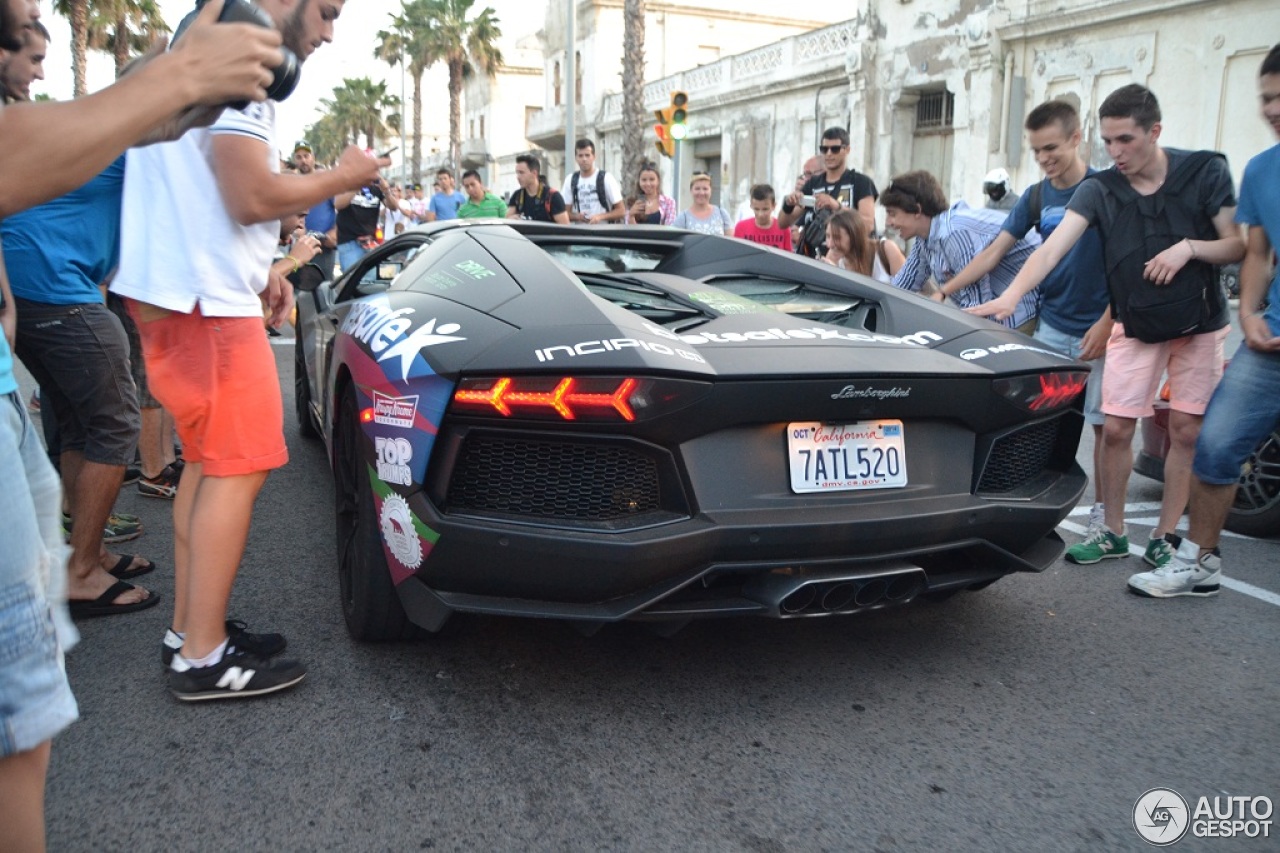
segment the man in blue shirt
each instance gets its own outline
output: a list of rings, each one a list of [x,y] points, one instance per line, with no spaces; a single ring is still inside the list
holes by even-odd
[[[1195,449],[1191,480],[1189,537],[1184,538],[1169,563],[1156,570],[1133,575],[1127,584],[1131,592],[1148,597],[1216,596],[1221,583],[1221,557],[1217,546],[1221,531],[1234,500],[1242,465],[1258,443],[1280,424],[1280,275],[1272,267],[1273,250],[1280,242],[1280,143],[1249,160],[1243,175],[1235,221],[1247,227],[1246,252],[1240,275],[1239,321],[1246,340],[1232,358],[1209,403]],[[1267,54],[1260,69],[1259,88],[1263,115],[1280,139],[1280,44]]]
[[[1086,393],[1085,420],[1094,427],[1094,504],[1090,514],[1090,527],[1101,525],[1105,514],[1100,473],[1101,431],[1105,419],[1101,409],[1103,358],[1112,327],[1100,236],[1091,227],[1063,260],[1038,286],[1041,297],[1039,320],[1034,337],[1054,349],[1089,363],[1092,369]],[[1053,100],[1032,109],[1025,122],[1029,145],[1046,177],[1018,198],[996,239],[941,289],[939,298],[967,287],[995,269],[998,264],[1033,227],[1046,240],[1063,219],[1068,202],[1082,182],[1095,172],[1080,155],[1081,131],[1078,111],[1069,102]]]
[[[137,586],[120,592],[115,583],[151,571],[155,565],[141,557],[109,554],[101,537],[122,482],[124,470],[134,459],[141,424],[136,387],[130,373],[129,343],[122,324],[106,305],[100,287],[118,260],[121,198],[125,157],[121,156],[99,176],[67,195],[4,219],[0,226],[18,316],[16,353],[41,387],[44,416],[57,418],[61,445],[60,469],[73,523],[68,571],[68,595],[73,615],[103,615],[132,612],[158,603],[160,597]]]
[[[309,209],[305,221],[305,230],[322,236],[321,252],[310,262],[320,268],[326,281],[331,280],[333,275],[337,244],[336,210],[333,198],[325,198]],[[296,143],[293,155],[294,166],[299,174],[305,175],[313,172],[316,168],[314,155],[310,143],[302,139]]]
[[[897,287],[919,292],[931,276],[942,289],[983,250],[999,236],[1006,217],[1004,212],[970,208],[963,200],[948,207],[946,196],[936,178],[926,171],[912,171],[894,178],[879,199],[887,211],[886,226],[895,230],[905,239],[915,239],[907,259],[891,282]],[[1040,242],[1039,235],[1028,235],[1018,240],[993,269],[961,289],[946,292],[964,309],[1002,295],[1026,259]],[[1033,330],[1039,307],[1040,295],[1034,291],[1022,296],[1011,316],[1000,321],[1029,335]]]
[[[456,189],[452,172],[446,168],[442,168],[437,171],[437,183],[440,189],[431,197],[427,221],[444,221],[458,218],[458,210],[466,201],[465,195]]]

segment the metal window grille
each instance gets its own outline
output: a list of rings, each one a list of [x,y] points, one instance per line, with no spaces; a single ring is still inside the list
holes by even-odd
[[[954,116],[954,96],[950,91],[942,90],[922,93],[916,107],[916,130],[932,130],[947,129],[952,127]]]

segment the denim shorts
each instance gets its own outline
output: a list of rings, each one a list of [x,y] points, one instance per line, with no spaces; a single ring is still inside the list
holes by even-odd
[[[1085,363],[1091,366],[1091,372],[1087,383],[1084,402],[1084,414],[1086,423],[1101,426],[1106,419],[1102,411],[1102,382],[1106,355]],[[1053,349],[1078,360],[1083,337],[1077,337],[1052,327],[1042,319],[1033,337]]]
[[[1241,473],[1241,466],[1255,448],[1280,422],[1280,353],[1264,353],[1255,351],[1242,344],[1229,363],[1208,405],[1197,441],[1192,473],[1202,481],[1212,485],[1227,485],[1237,482]]]
[[[60,492],[57,479],[17,394],[0,395],[0,514],[6,527],[0,554],[0,758],[27,751],[50,739],[77,718],[78,711],[63,668],[62,650],[76,638],[61,602],[66,583],[65,550],[60,531]]]
[[[361,247],[358,241],[353,241],[337,244],[337,259],[343,274],[347,273],[367,254],[367,250]]]
[[[133,463],[141,425],[137,394],[131,373],[128,338],[118,318],[102,303],[59,305],[16,299],[18,314],[17,354],[42,390],[42,407],[57,417],[61,450],[82,452],[87,461],[108,465],[128,465]]]

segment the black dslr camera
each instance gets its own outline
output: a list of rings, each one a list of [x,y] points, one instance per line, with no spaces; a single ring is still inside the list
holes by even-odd
[[[293,92],[300,78],[300,63],[297,57],[290,49],[282,46],[283,62],[273,69],[273,80],[267,90],[268,98],[275,101],[283,101]],[[274,23],[266,12],[246,0],[226,0],[218,19],[218,23],[247,23],[267,28],[274,28]],[[196,8],[180,21],[171,41],[176,42],[195,19],[206,0],[197,0]],[[237,109],[243,109],[249,104],[246,100],[225,105]]]

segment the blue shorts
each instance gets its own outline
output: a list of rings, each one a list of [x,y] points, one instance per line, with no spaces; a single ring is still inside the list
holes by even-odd
[[[1105,417],[1102,411],[1102,379],[1105,360],[1104,356],[1084,363],[1091,365],[1091,373],[1087,383],[1084,404],[1084,414],[1086,423],[1099,426],[1104,423]],[[1033,336],[1035,340],[1042,342],[1051,348],[1078,360],[1083,337],[1077,337],[1050,326],[1042,319]]]
[[[1252,350],[1242,344],[1229,363],[1208,404],[1197,443],[1192,471],[1199,480],[1211,485],[1229,485],[1237,482],[1241,474],[1241,466],[1253,450],[1280,422],[1280,353],[1263,353]]]
[[[337,259],[343,274],[347,273],[367,254],[367,250],[361,247],[358,241],[354,240],[338,244],[337,249]]]
[[[0,758],[33,749],[54,736],[78,717],[77,706],[66,679],[59,636],[75,637],[60,608],[62,629],[56,627],[50,598],[60,599],[66,580],[65,551],[60,532],[60,491],[57,479],[17,393],[0,396],[0,516],[6,528],[0,553]]]

